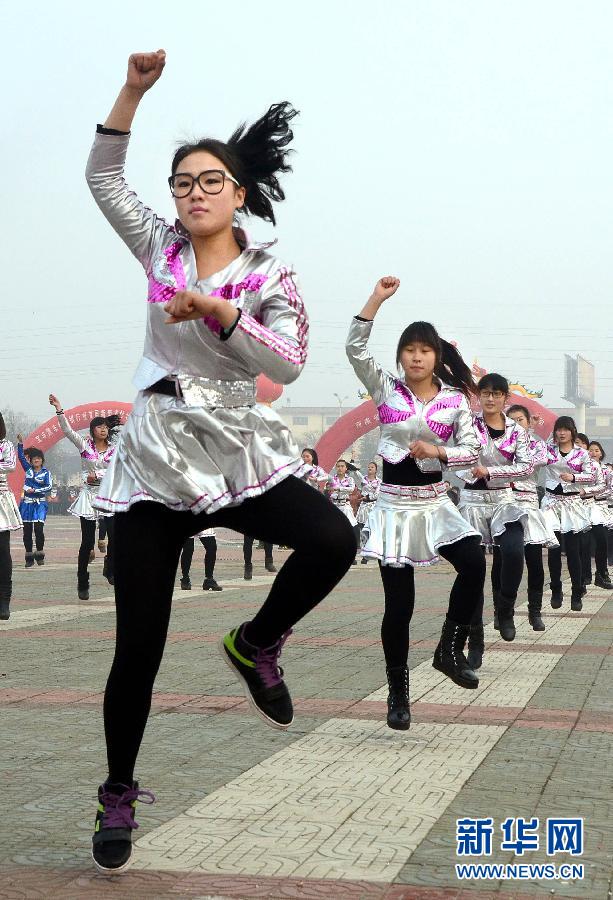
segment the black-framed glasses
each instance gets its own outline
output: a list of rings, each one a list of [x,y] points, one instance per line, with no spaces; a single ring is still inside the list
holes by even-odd
[[[495,390],[484,390],[480,392],[480,396],[486,399],[491,398],[495,400],[500,400],[506,396],[505,391]]]
[[[230,180],[240,188],[240,184],[236,179],[228,173],[222,170],[207,170],[202,172],[196,177],[188,173],[177,173],[169,177],[168,181],[172,195],[176,198],[186,198],[192,191],[196,182],[204,193],[214,195],[222,192],[226,180]]]

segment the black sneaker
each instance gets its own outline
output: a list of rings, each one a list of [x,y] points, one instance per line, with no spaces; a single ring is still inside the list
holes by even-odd
[[[36,551],[34,555],[37,565],[41,566],[45,564],[45,555],[44,551]]]
[[[243,636],[246,622],[224,636],[219,643],[219,649],[223,658],[243,686],[246,697],[255,712],[270,726],[283,730],[293,723],[293,707],[289,692],[283,680],[283,671],[277,664],[283,645],[291,633],[291,629],[269,648],[258,648],[247,642]]]
[[[362,557],[361,561],[361,565],[367,565],[368,563],[368,558],[366,557]]]
[[[214,578],[205,578],[202,586],[203,590],[207,591],[211,590],[212,591],[222,591],[223,589],[217,582]]]
[[[191,590],[192,588],[191,580],[190,580],[189,576],[185,577],[180,578],[180,584],[181,590]]]
[[[274,564],[272,560],[268,560],[266,561],[265,562],[265,568],[268,572],[273,573],[277,573],[277,569]]]
[[[244,580],[252,580],[253,572],[253,568],[251,564],[246,564],[244,567]]]
[[[581,597],[571,597],[571,611],[582,611],[583,605]]]
[[[595,586],[607,590],[613,590],[613,584],[608,573],[608,572],[602,574],[598,573],[596,575],[594,581]]]
[[[34,553],[32,552],[26,552],[25,555],[25,568],[29,568],[34,566],[35,564]]]
[[[130,866],[132,854],[131,831],[139,827],[135,819],[135,807],[138,799],[151,805],[156,799],[150,791],[139,789],[138,782],[134,782],[131,788],[122,784],[112,785],[107,782],[98,788],[98,806],[92,843],[92,857],[97,870],[103,874],[113,875],[122,873]]]
[[[83,588],[78,588],[78,599],[82,601],[88,601],[90,597],[89,587],[85,587]]]

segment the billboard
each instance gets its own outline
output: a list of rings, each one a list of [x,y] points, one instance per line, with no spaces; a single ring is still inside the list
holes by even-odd
[[[564,399],[572,403],[584,403],[588,405],[595,405],[595,366],[580,355],[574,358],[565,353]]]

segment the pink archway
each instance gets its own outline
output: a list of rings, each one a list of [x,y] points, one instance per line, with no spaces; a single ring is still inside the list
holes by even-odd
[[[320,465],[328,471],[332,469],[336,461],[355,441],[375,428],[379,426],[378,412],[373,400],[369,399],[339,418],[320,438],[315,448],[317,452]],[[513,392],[510,397],[511,403],[519,403],[527,407],[531,414],[539,415],[543,421],[542,425],[537,426],[536,430],[542,438],[546,438],[551,434],[556,417],[553,413],[537,401]]]
[[[92,419],[100,416],[121,415],[124,420],[132,409],[132,404],[116,401],[100,401],[74,407],[65,411],[66,418],[71,426],[75,431],[88,428]],[[65,438],[55,415],[24,437],[24,447],[37,447],[45,453],[58,442]],[[19,463],[17,468],[8,478],[9,486],[17,498],[21,495],[24,479],[24,473]]]

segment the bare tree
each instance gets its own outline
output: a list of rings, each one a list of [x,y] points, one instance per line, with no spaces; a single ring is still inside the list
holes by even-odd
[[[30,416],[18,410],[15,410],[10,407],[4,407],[1,411],[6,425],[7,437],[15,442],[17,434],[21,433],[25,437],[36,428],[39,422]]]

